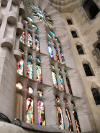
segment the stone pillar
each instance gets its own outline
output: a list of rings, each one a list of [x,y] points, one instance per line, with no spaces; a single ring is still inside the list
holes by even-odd
[[[44,96],[45,100],[44,98],[45,105],[45,109],[46,123],[47,126],[51,126],[57,128],[58,128],[58,123],[57,114],[57,110],[55,104],[55,97],[53,93],[53,88],[51,87],[46,87],[44,91]]]

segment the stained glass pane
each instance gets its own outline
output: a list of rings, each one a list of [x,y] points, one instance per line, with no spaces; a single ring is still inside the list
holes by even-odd
[[[30,33],[27,33],[27,46],[32,47],[33,47],[33,41],[32,37]]]
[[[69,130],[69,131],[73,131],[73,129],[71,117],[69,110],[67,108],[65,109],[66,115],[67,126]]]
[[[36,60],[39,64],[40,62],[40,57],[36,57]]]
[[[78,118],[77,112],[74,110],[73,109],[73,113],[75,121],[75,122],[77,133],[81,133],[81,130]]]
[[[58,88],[58,85],[57,80],[56,73],[52,71],[52,77],[53,83],[56,88]]]
[[[28,93],[33,94],[34,91],[32,87],[28,87],[27,90]]]
[[[37,80],[38,82],[42,82],[42,77],[41,66],[37,64],[36,67],[37,76]]]
[[[62,111],[60,107],[57,107],[58,119],[59,127],[60,129],[64,129],[64,124]]]
[[[32,65],[31,61],[27,61],[27,76],[28,78],[33,79],[33,63]]]
[[[64,91],[65,90],[63,78],[61,74],[59,74],[59,81],[61,90]]]
[[[56,61],[59,62],[60,62],[58,51],[57,47],[54,46],[54,54],[56,58]]]
[[[60,103],[60,99],[57,95],[56,97],[56,102],[59,103]]]
[[[35,33],[35,47],[36,51],[39,51],[40,49],[40,45],[39,38],[39,34],[37,33]]]
[[[61,47],[59,47],[61,56],[62,64],[66,63],[65,62],[65,60],[63,52]]]
[[[19,82],[17,83],[16,84],[16,88],[22,90],[23,89],[23,85]]]
[[[66,80],[68,88],[70,94],[72,95],[72,91],[70,81],[68,77],[66,77]]]
[[[29,53],[28,55],[29,59],[33,59],[33,56]]]
[[[60,67],[58,67],[60,73],[62,73],[62,71]]]
[[[24,60],[22,58],[17,64],[17,73],[21,75],[23,75],[24,64]]]
[[[52,46],[48,46],[49,55],[52,59],[53,57],[53,51]]]
[[[20,37],[20,41],[21,43],[25,44],[25,32],[23,32]]]
[[[34,23],[34,21],[31,17],[27,17],[27,19],[30,23]]]
[[[45,114],[44,103],[42,101],[38,101],[38,124],[41,126],[45,126],[46,125],[45,118]]]
[[[33,124],[33,100],[31,98],[27,98],[26,103],[26,122],[30,124]]]
[[[42,98],[43,96],[43,92],[40,90],[38,90],[38,96]]]

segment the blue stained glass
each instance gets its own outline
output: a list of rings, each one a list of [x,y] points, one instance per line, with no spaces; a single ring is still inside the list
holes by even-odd
[[[26,20],[24,20],[24,24],[28,24],[30,23]]]
[[[23,75],[24,65],[24,60],[22,59],[18,62],[17,67],[17,73],[20,73],[18,74]]]
[[[55,36],[55,33],[52,31],[49,32],[53,35],[52,36],[56,37]]]
[[[40,62],[40,57],[36,57],[36,60],[39,64]]]
[[[59,74],[59,81],[61,90],[64,91],[65,90],[63,78],[61,74]]]
[[[27,18],[29,22],[34,23],[34,21],[31,17],[27,17]]]
[[[33,29],[32,28],[28,28],[28,31],[33,32]]]
[[[27,61],[27,76],[28,78],[33,79],[33,63],[32,65],[31,61]]]
[[[48,46],[49,55],[52,59],[53,57],[53,51],[51,46]]]

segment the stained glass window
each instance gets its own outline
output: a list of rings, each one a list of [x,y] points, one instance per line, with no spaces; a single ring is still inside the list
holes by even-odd
[[[23,75],[24,64],[24,60],[22,58],[17,64],[17,73],[21,75]]]
[[[74,115],[75,122],[77,133],[81,133],[80,125],[79,122],[77,113],[74,109],[73,111],[73,115]]]
[[[37,76],[37,80],[38,82],[42,82],[42,75],[41,66],[37,64],[36,67]]]
[[[40,57],[36,57],[36,60],[39,64],[40,62]]]
[[[59,103],[60,103],[60,100],[59,96],[56,96],[56,102]]]
[[[33,47],[33,39],[31,34],[29,33],[27,33],[27,46],[32,47]]]
[[[68,88],[70,94],[72,95],[72,91],[69,78],[67,77],[66,76],[66,80]]]
[[[27,90],[27,91],[29,94],[33,94],[34,91],[32,87],[28,87]]]
[[[25,32],[23,32],[20,37],[20,41],[21,43],[25,44]]]
[[[59,81],[61,90],[64,91],[65,89],[64,84],[63,77],[60,73],[59,75]]]
[[[60,67],[58,67],[59,73],[62,73],[62,71]]]
[[[44,103],[42,101],[38,101],[38,124],[41,126],[45,126],[46,125],[45,118],[45,112]]]
[[[56,46],[56,44],[54,44],[54,54],[56,58],[56,60],[59,64],[60,60],[59,57],[58,50]]]
[[[56,88],[58,88],[58,84],[56,74],[53,70],[52,72],[52,77],[53,83]]]
[[[73,131],[73,127],[71,117],[70,113],[68,108],[65,109],[66,114],[66,118],[67,124],[69,131]]]
[[[36,51],[39,51],[40,49],[40,44],[39,39],[39,35],[36,31],[35,36],[35,47]]]
[[[33,4],[28,5],[27,7],[32,9],[33,16],[36,17],[45,22],[46,25],[51,26],[53,25],[53,22],[49,15],[48,16],[46,11],[42,11],[40,7],[39,7],[33,3]]]
[[[17,89],[22,90],[23,88],[23,87],[22,83],[18,82],[17,84],[16,82],[16,87]]]
[[[62,64],[66,63],[65,62],[64,54],[63,53],[62,48],[63,47],[59,46],[61,57]]]
[[[64,123],[62,111],[60,107],[57,107],[58,119],[59,127],[60,129],[64,129]]]
[[[43,91],[39,90],[38,91],[38,95],[41,99],[43,96]]]
[[[49,55],[52,59],[53,57],[53,51],[52,46],[48,46]]]
[[[28,55],[29,59],[31,59],[32,60],[33,58],[32,54],[29,53]]]
[[[33,63],[32,65],[31,61],[27,61],[27,76],[29,79],[33,79]]]
[[[34,121],[33,116],[33,100],[31,98],[27,98],[26,103],[26,122],[30,124],[33,124]]]

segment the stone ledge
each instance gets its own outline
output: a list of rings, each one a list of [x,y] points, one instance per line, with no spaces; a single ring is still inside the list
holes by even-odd
[[[27,124],[23,123],[22,122],[22,127],[24,128],[19,127],[15,125],[4,122],[1,121],[0,124],[0,133],[69,133],[69,132],[64,130],[64,131],[57,129],[53,127],[49,127],[47,126],[43,127],[35,125],[29,126],[31,125],[28,126]]]

